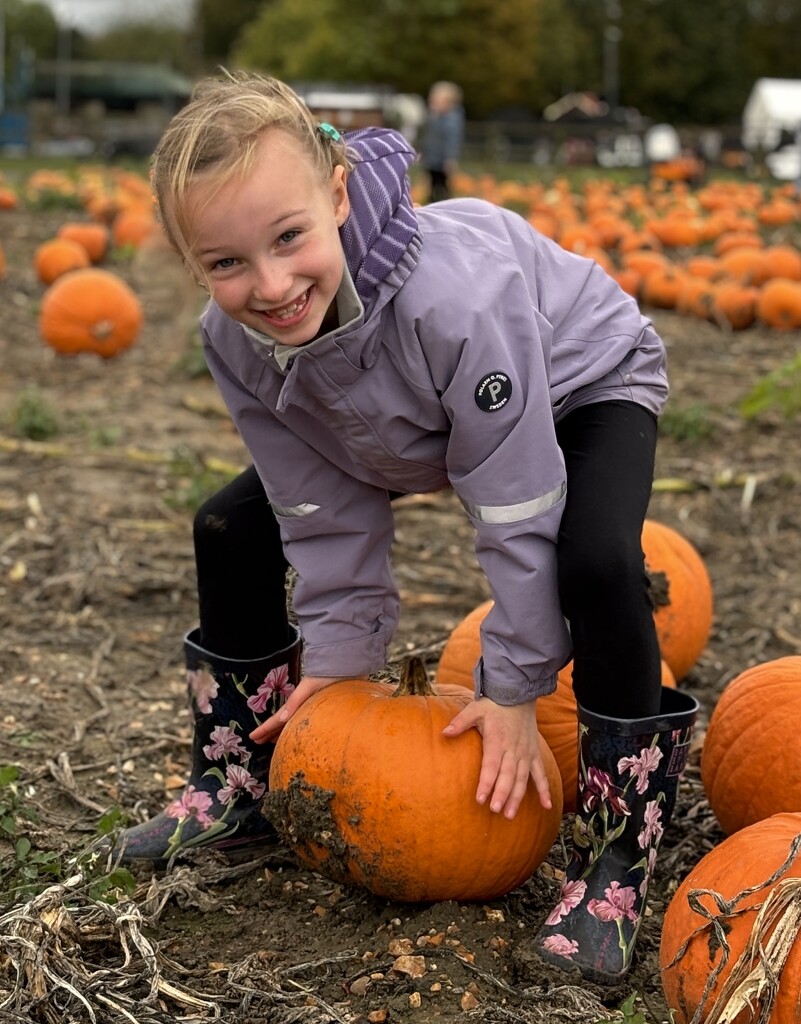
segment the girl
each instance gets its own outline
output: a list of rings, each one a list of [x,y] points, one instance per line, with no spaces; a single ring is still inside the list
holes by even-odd
[[[390,562],[393,495],[453,487],[476,529],[476,554],[491,586],[495,605],[484,623],[473,701],[445,728],[450,737],[476,727],[483,737],[483,761],[475,799],[512,819],[531,779],[545,807],[551,800],[538,746],[536,700],[554,689],[556,673],[572,656],[581,723],[582,811],[577,819],[575,851],[559,903],[537,938],[543,957],[612,982],[628,968],[659,838],[670,813],[696,704],[690,697],[661,690],[659,655],[640,539],[651,487],[658,417],[667,395],[664,345],[638,307],[595,262],[564,251],[511,212],[475,199],[455,199],[414,210],[406,176],[415,151],[392,129],[364,129],[345,136],[316,120],[290,89],[274,79],[238,73],[204,82],[167,128],[154,157],[152,180],[165,232],[211,298],[200,320],[208,364],[256,466],[203,509],[196,520],[201,627],[187,639],[197,728],[192,779],[180,801],[127,835],[128,855],[161,858],[188,845],[253,844],[265,839],[257,805],[266,783],[267,744],[310,695],[340,678],[369,674],[384,667],[399,611]],[[297,665],[299,638],[288,625],[284,586],[288,563],[298,574],[292,601],[303,643],[303,671]],[[616,826],[597,833],[599,820]]]

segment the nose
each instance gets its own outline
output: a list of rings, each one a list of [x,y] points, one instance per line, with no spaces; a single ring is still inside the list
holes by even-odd
[[[293,279],[288,267],[280,260],[266,260],[253,267],[253,283],[252,288],[254,297],[261,301],[277,305],[292,298],[291,290]]]

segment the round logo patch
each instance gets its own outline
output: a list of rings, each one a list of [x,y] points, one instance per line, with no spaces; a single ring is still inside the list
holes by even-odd
[[[496,371],[485,376],[477,385],[474,396],[476,403],[481,410],[488,412],[497,411],[507,404],[512,394],[512,384],[507,374],[501,371]]]

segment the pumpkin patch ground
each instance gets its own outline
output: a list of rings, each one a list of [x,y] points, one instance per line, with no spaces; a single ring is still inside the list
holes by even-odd
[[[335,882],[301,866],[284,846],[255,861],[231,865],[205,853],[163,877],[136,869],[136,890],[103,913],[71,876],[69,860],[96,835],[101,815],[114,806],[141,822],[179,793],[186,777],[191,737],[181,660],[183,634],[196,623],[190,508],[247,458],[207,375],[199,373],[193,324],[200,300],[170,256],[154,245],[107,263],[140,297],[145,319],[137,341],[113,358],[59,355],[39,338],[38,316],[44,288],[34,269],[33,253],[66,219],[57,211],[32,212],[21,207],[0,214],[6,269],[0,288],[0,631],[0,764],[16,768],[14,819],[31,848],[0,839],[3,889],[20,874],[38,853],[55,855],[54,889],[19,920],[6,892],[0,904],[0,1021],[222,1021],[228,1024],[495,1022],[668,1021],[657,959],[664,909],[683,877],[724,837],[701,786],[700,753],[705,726],[723,687],[752,664],[801,654],[801,451],[798,419],[784,417],[778,398],[754,420],[743,417],[739,406],[754,386],[798,356],[800,332],[753,327],[735,332],[663,309],[651,313],[668,346],[673,393],[662,431],[650,517],[676,529],[696,547],[714,589],[714,619],[707,646],[679,683],[701,701],[700,727],[656,872],[635,966],[618,990],[581,983],[537,962],[533,935],[554,903],[565,858],[568,817],[544,864],[523,884],[491,902],[399,903]],[[446,494],[405,498],[398,505],[395,567],[404,610],[386,676],[396,678],[402,655],[423,654],[432,677],[450,631],[490,594],[472,553],[472,531],[456,499]],[[779,785],[781,752],[766,739],[765,778]],[[23,940],[34,943],[39,959],[16,973]],[[0,783],[0,819],[8,815],[9,782]],[[397,765],[398,774],[416,770],[411,736],[408,762]]]

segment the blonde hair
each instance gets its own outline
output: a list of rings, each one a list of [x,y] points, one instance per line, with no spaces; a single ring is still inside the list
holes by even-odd
[[[461,87],[455,83],[445,80],[436,82],[430,87],[429,94],[429,98],[438,98],[447,102],[452,105],[460,105],[463,101],[463,91]]]
[[[323,180],[327,180],[339,165],[349,172],[354,164],[343,138],[333,138],[337,133],[320,130],[320,124],[300,97],[286,84],[274,78],[253,73],[222,71],[222,77],[207,78],[197,84],[187,105],[173,117],[155,149],[151,164],[150,180],[165,233],[170,243],[182,256],[189,269],[194,272],[190,226],[186,208],[187,193],[199,174],[206,176],[215,186],[211,194],[236,175],[244,176],[253,165],[258,144],[264,132],[271,128],[279,129],[295,139],[311,157]]]

